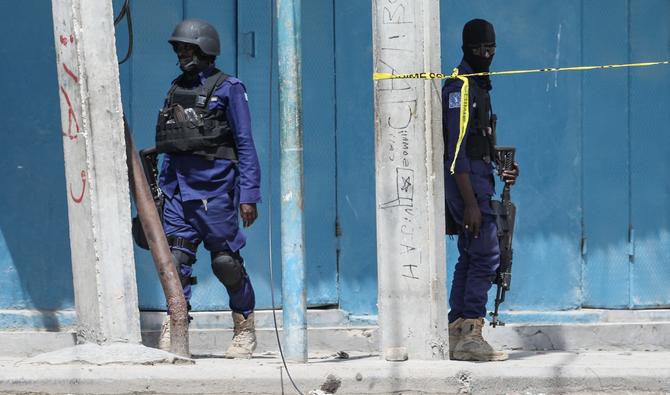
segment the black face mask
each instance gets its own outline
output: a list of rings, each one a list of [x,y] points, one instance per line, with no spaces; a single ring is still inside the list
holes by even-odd
[[[488,72],[493,59],[493,54],[488,57],[484,56],[484,49],[487,48],[495,47],[495,31],[492,24],[485,20],[481,19],[473,19],[465,24],[463,31],[463,47],[464,59],[472,68],[474,72]],[[487,76],[476,78],[482,82],[490,89],[490,78]]]
[[[184,73],[189,74],[196,74],[205,70],[209,66],[209,62],[206,61],[194,54],[192,57],[182,58],[178,58],[178,64],[180,68]]]
[[[493,55],[487,58],[483,56],[472,54],[472,48],[463,48],[464,54],[464,58],[467,62],[472,68],[474,72],[490,72],[490,66],[493,60]]]

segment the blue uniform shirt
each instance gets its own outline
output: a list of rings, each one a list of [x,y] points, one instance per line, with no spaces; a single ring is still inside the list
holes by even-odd
[[[202,156],[189,154],[165,154],[160,174],[159,184],[163,192],[169,197],[173,197],[178,187],[183,201],[208,199],[230,191],[236,187],[240,189],[240,203],[257,203],[261,201],[260,186],[260,167],[252,135],[250,115],[245,87],[239,79],[230,76],[215,90],[209,104],[210,109],[223,108],[232,131],[236,145],[239,163],[237,165],[226,159],[209,160]],[[214,72],[214,66],[199,74],[197,86],[203,85],[207,77]]]
[[[460,91],[463,84],[460,79],[448,79],[442,90],[443,133],[445,140],[445,197],[452,207],[462,212],[464,203],[454,178],[450,173],[450,169],[455,153],[460,127],[460,112],[461,104]],[[475,132],[473,124],[476,89],[469,88],[470,121],[467,126],[466,133],[457,156],[455,166],[455,173],[469,173],[472,187],[482,212],[487,213],[492,213],[489,201],[494,194],[493,165],[480,159],[472,159],[467,156],[466,151],[468,136]],[[466,74],[473,73],[472,68],[463,60],[459,66],[459,74]],[[477,83],[474,78],[469,78],[469,84]]]

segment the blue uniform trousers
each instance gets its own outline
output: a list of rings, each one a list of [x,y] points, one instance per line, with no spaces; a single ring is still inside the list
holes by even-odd
[[[238,211],[239,193],[236,189],[228,193],[204,201],[196,200],[182,201],[181,195],[178,190],[171,198],[166,196],[163,214],[164,218],[163,226],[167,236],[182,237],[197,246],[202,240],[204,245],[212,254],[223,251],[236,252],[232,249],[240,244],[244,245],[245,237],[238,227]],[[247,316],[255,309],[255,294],[249,276],[244,272],[244,284],[233,292],[226,286],[229,297],[229,305],[232,310]],[[180,264],[180,271],[182,276],[189,277],[193,274],[191,265]],[[192,295],[191,284],[184,280],[183,290],[187,303]],[[191,256],[195,257],[192,251],[185,248],[174,247]],[[244,263],[241,256],[240,263]]]
[[[450,323],[460,318],[468,319],[486,317],[486,306],[489,290],[495,277],[500,261],[500,253],[497,235],[497,228],[494,216],[483,212],[479,237],[475,238],[473,234],[462,229],[458,236],[458,243],[459,257],[455,267],[449,299],[450,308],[448,319]],[[448,208],[457,222],[462,225],[463,212],[448,203]]]

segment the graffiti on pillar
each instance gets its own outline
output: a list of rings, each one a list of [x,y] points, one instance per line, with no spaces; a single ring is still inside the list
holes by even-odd
[[[379,94],[380,146],[383,172],[380,177],[389,179],[380,197],[378,208],[384,211],[395,228],[397,244],[394,249],[397,253],[399,265],[399,273],[404,279],[419,280],[423,269],[421,262],[421,240],[417,239],[424,224],[418,223],[416,207],[415,182],[421,171],[414,155],[416,142],[416,127],[419,102],[415,81],[400,79],[390,79],[375,82]],[[379,41],[379,56],[376,62],[375,71],[394,74],[405,73],[412,69],[415,55],[414,24],[414,4],[409,0],[377,0],[381,12],[377,14],[380,23],[384,25],[383,34]]]
[[[77,135],[72,133],[72,128],[74,123],[75,129],[75,133],[79,133],[80,131],[79,125],[77,119],[77,117],[67,92],[61,84],[60,90],[62,94],[66,101],[68,108],[68,126],[67,133],[64,131],[62,131],[62,135],[67,137],[71,140],[77,139]]]
[[[394,91],[411,90],[410,80],[402,79],[387,79],[378,81],[378,90],[385,91]],[[399,74],[398,70],[382,59],[379,60],[380,67],[378,71],[393,74]],[[383,50],[393,50],[393,48],[383,48]]]
[[[59,40],[62,46],[67,47],[68,43],[73,44],[74,42],[74,35],[70,34],[69,37],[61,34],[59,37]]]
[[[81,191],[76,196],[73,192],[72,185],[70,182],[69,188],[70,196],[73,201],[78,204],[82,202],[83,200],[86,189],[87,181],[87,175],[85,170],[80,171],[81,181]]]
[[[59,73],[59,88],[62,99],[62,116],[63,120],[61,131],[66,147],[66,156],[70,154],[72,158],[80,157],[84,152],[81,145],[77,144],[79,135],[83,132],[80,124],[81,116],[81,106],[78,97],[80,78],[76,71],[78,70],[76,56],[76,41],[73,34],[57,34]],[[68,182],[68,193],[71,200],[76,204],[80,204],[84,201],[89,182],[86,170],[81,169],[82,165],[77,159],[66,163],[66,170]],[[67,26],[63,26],[65,31],[70,30]],[[67,113],[67,122],[64,121]]]
[[[62,65],[67,75],[73,79],[75,83],[79,83],[79,78],[73,71],[72,72],[64,62]]]
[[[418,254],[418,257],[413,260],[407,260],[402,266],[403,270],[401,276],[407,278],[415,280],[420,279],[418,275],[415,271],[419,268],[422,262],[421,256],[421,252],[414,246],[410,244],[404,244],[408,242],[400,242],[400,255],[414,255]],[[409,236],[413,236],[413,228],[406,224],[401,226],[401,234]]]
[[[68,107],[68,125],[67,132],[62,131],[62,135],[67,137],[71,140],[77,139],[77,135],[80,131],[77,115],[70,99],[68,92],[63,83],[60,86],[60,90],[65,100]],[[62,67],[66,74],[75,84],[79,84],[79,78],[64,61]],[[74,39],[73,35],[69,35],[69,38],[61,34],[58,39],[62,46],[66,47],[70,44],[74,44]],[[74,134],[73,131],[73,126],[74,128]]]
[[[413,23],[412,19],[407,17],[407,9],[410,7],[405,1],[389,0],[387,4],[384,6],[382,14],[384,24],[411,24]]]
[[[396,187],[397,195],[391,200],[381,205],[382,210],[395,207],[413,207],[414,181],[414,172],[412,169],[402,168],[396,168]]]

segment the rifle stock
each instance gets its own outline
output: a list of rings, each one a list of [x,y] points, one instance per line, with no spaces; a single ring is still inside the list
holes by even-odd
[[[139,153],[139,157],[144,176],[146,178],[153,201],[158,211],[162,223],[163,195],[158,183],[158,154],[155,147],[142,149]],[[132,218],[132,233],[134,241],[141,248],[149,250],[149,244],[143,229],[139,215]]]
[[[149,184],[153,199],[156,201],[162,196],[162,192],[158,186],[158,155],[156,147],[151,147],[140,150],[139,154],[145,176]]]

